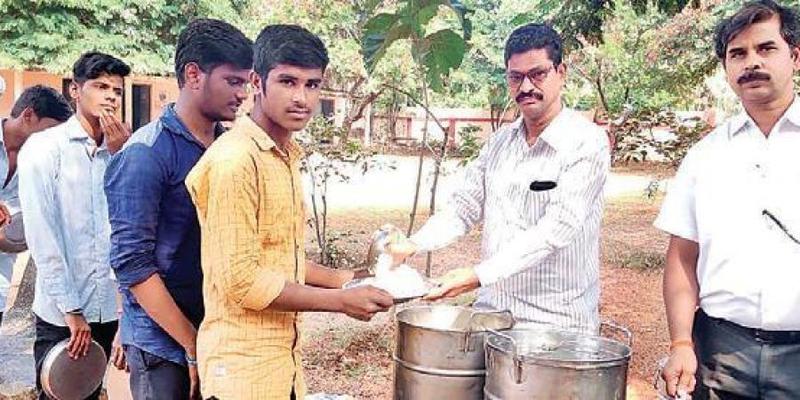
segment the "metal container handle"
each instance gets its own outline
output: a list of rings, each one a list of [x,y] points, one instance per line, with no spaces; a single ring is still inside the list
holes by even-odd
[[[470,347],[470,340],[472,333],[486,331],[491,329],[481,325],[479,328],[482,330],[477,331],[472,328],[475,326],[474,321],[475,316],[482,315],[507,314],[510,320],[510,325],[503,329],[511,329],[516,323],[512,313],[508,310],[472,310],[468,323],[467,332],[465,333],[463,351],[466,352],[474,351]]]
[[[514,363],[513,380],[518,384],[522,384],[522,362],[521,358],[518,354],[518,348],[516,340],[510,336],[490,328],[486,328],[486,331],[493,335],[495,335],[509,341],[511,346],[512,352],[512,359]]]
[[[610,320],[606,320],[601,322],[600,331],[600,336],[602,336],[602,328],[606,327],[610,329],[621,333],[625,341],[624,343],[631,348],[633,347],[633,335],[630,330]]]

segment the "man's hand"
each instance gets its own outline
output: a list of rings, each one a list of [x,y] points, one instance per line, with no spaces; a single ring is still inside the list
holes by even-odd
[[[8,209],[4,204],[0,204],[0,227],[2,227],[8,225],[11,221],[11,215]]]
[[[361,286],[350,289],[345,289],[340,292],[340,304],[339,311],[349,316],[362,321],[368,321],[373,317],[375,313],[388,310],[394,303],[393,297],[386,291],[370,286]]]
[[[121,328],[118,328],[112,343],[112,346],[110,358],[112,364],[119,370],[123,370],[128,371],[128,366],[126,361],[125,354],[121,342],[120,332]]]
[[[198,370],[197,365],[189,365],[188,369],[190,380],[190,399],[194,400],[198,400],[202,399],[200,392],[200,382]]]
[[[70,331],[70,338],[67,347],[68,354],[73,359],[77,359],[88,354],[88,350],[92,340],[91,333],[91,329],[89,325],[82,314],[65,314],[65,321]]]
[[[127,125],[123,123],[112,113],[106,110],[101,116],[99,120],[105,136],[106,145],[110,154],[114,154],[119,151],[131,135],[131,130]]]
[[[417,252],[417,247],[415,243],[410,240],[401,233],[395,233],[388,238],[385,248],[387,253],[392,256],[393,265],[397,265],[403,263],[409,257]]]
[[[476,289],[480,286],[479,280],[473,268],[459,268],[448,273],[437,280],[441,285],[429,292],[423,299],[431,301],[458,296],[463,293]]]
[[[666,365],[662,371],[662,376],[666,383],[667,394],[674,397],[681,399],[694,391],[696,382],[695,374],[698,366],[696,355],[692,348],[684,346],[680,346],[673,349]]]

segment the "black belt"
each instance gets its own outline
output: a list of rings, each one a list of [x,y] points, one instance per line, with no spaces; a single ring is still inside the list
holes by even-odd
[[[699,309],[698,316],[738,332],[753,339],[758,342],[766,344],[800,344],[800,331],[782,331],[766,330],[755,328],[746,327],[724,319],[709,316],[701,309]]]

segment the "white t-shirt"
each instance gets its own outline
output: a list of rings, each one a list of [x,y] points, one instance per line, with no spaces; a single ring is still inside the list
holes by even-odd
[[[682,163],[675,178],[670,184],[660,214],[655,222],[656,227],[673,235],[697,242],[699,246],[698,273],[700,306],[707,314],[745,326],[770,330],[800,330],[800,245],[790,239],[790,235],[800,239],[800,102],[795,98],[794,102],[766,137],[745,112],[725,122],[691,149]],[[775,216],[789,233],[783,231],[776,222],[764,215],[765,210]]]

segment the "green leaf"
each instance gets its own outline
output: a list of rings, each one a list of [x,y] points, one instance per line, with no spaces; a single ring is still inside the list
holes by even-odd
[[[416,46],[412,46],[412,51],[416,53],[415,58],[421,60],[426,72],[426,77],[432,89],[436,91],[443,91],[445,78],[449,75],[450,71],[459,68],[466,52],[466,43],[461,36],[449,29],[444,29],[427,36]]]
[[[407,38],[411,32],[410,27],[405,24],[399,23],[400,17],[396,14],[381,13],[371,18],[365,25],[362,37],[362,53],[364,57],[365,65],[368,72],[374,71],[375,67],[385,54],[387,49],[397,40]]]

